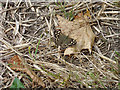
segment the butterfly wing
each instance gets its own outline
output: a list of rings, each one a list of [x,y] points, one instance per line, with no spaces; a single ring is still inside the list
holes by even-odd
[[[71,38],[70,38],[62,33],[61,34],[61,30],[55,30],[54,32],[55,42],[57,46],[61,46],[61,48],[62,50],[67,48],[68,47],[76,44],[77,43],[76,40],[75,40]]]

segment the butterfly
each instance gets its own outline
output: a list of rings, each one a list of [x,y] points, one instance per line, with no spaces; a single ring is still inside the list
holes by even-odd
[[[73,39],[68,36],[67,36],[60,32],[62,31],[59,29],[58,30],[54,30],[54,34],[55,40],[54,41],[56,45],[62,47],[59,49],[64,50],[68,47],[75,45],[77,43],[76,40]]]

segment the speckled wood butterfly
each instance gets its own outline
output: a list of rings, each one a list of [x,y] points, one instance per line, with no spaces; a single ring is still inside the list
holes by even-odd
[[[54,42],[55,42],[57,46],[61,46],[61,49],[66,49],[67,47],[75,45],[77,43],[76,40],[75,40],[71,38],[68,37],[70,36],[67,36],[62,33],[61,32],[60,28],[59,30],[54,30],[54,35],[55,39]]]

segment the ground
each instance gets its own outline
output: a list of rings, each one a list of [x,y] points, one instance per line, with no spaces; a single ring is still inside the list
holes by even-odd
[[[24,85],[20,87],[31,88],[116,88],[120,87],[119,80],[119,74],[120,50],[120,11],[120,7],[119,2],[60,2],[59,3],[53,2],[1,2],[0,5],[1,22],[0,23],[0,88],[10,88],[12,85],[14,88],[13,83],[16,77]],[[82,12],[84,14],[89,12],[91,17],[88,21],[96,37],[95,38],[91,53],[88,52],[88,50],[82,50],[76,54],[68,56],[61,55],[59,50],[59,46],[54,43],[52,39],[54,36],[52,33],[55,29],[57,22],[56,15],[60,15],[66,19],[73,21],[76,15]]]

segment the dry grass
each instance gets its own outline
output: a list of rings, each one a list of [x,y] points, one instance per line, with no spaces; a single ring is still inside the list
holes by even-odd
[[[120,6],[115,3],[103,2],[87,3],[83,2],[71,3],[67,3],[63,6],[64,10],[60,9],[61,5],[56,6],[56,3],[48,3],[50,2],[45,3],[41,2],[37,3],[37,2],[33,3],[29,2],[8,2],[4,3],[0,3],[0,15],[1,13],[0,22],[0,77],[0,89],[10,87],[15,77],[19,78],[26,88],[37,87],[42,87],[36,84],[35,82],[34,86],[32,82],[27,74],[21,72],[17,72],[11,69],[5,61],[9,60],[13,56],[17,54],[23,58],[27,62],[26,64],[31,67],[31,69],[35,72],[37,76],[41,77],[47,88],[69,88],[67,87],[78,88],[118,88],[119,78],[119,72],[118,65],[120,58],[120,56],[116,53],[120,53],[120,41],[119,43],[120,37]],[[81,11],[86,12],[86,7],[91,12],[92,18],[90,21],[91,26],[96,36],[95,45],[94,43],[92,54],[86,53],[83,51],[78,54],[79,55],[69,57],[65,60],[59,56],[58,46],[52,45],[51,38],[52,36],[51,32],[54,28],[55,21],[54,23],[56,13],[64,16],[65,12],[62,11],[68,12],[72,10],[75,15]],[[38,51],[35,55],[35,53],[39,41]],[[70,16],[66,16],[67,18]]]

